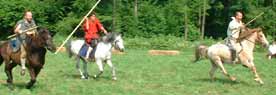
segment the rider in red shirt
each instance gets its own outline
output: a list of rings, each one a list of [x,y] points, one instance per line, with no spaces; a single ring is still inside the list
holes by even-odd
[[[96,47],[96,46],[98,42],[99,36],[99,31],[105,32],[103,33],[106,34],[108,33],[97,18],[96,19],[96,15],[94,11],[91,16],[88,19],[87,17],[84,23],[83,22],[83,27],[85,34],[85,38],[84,36],[86,44],[91,46],[93,49],[92,53],[94,56],[95,50],[94,48]],[[86,55],[86,59],[89,59],[89,54],[91,50],[91,48],[89,48]]]

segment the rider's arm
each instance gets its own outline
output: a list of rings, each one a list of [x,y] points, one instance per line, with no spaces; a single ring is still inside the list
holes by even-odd
[[[31,34],[35,34],[36,30],[37,29],[33,29],[29,31],[26,31],[26,34],[31,35]],[[32,27],[31,28],[37,27],[36,26],[36,24],[34,20],[32,20],[31,25]]]
[[[96,23],[97,27],[100,28],[101,31],[105,33],[103,34],[108,34],[108,33],[104,27],[103,26],[97,18]]]
[[[89,21],[87,17],[85,17],[85,20],[83,26],[84,30],[87,31],[89,30]]]
[[[101,26],[101,30],[105,33],[103,34],[108,34],[108,33],[103,26],[102,28]]]
[[[19,25],[16,25],[16,27],[14,31],[14,32],[19,34],[23,32],[23,31],[20,30],[21,26],[21,24],[17,24]]]

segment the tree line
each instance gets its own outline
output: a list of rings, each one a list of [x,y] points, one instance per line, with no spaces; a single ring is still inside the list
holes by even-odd
[[[184,37],[185,40],[195,40],[207,38],[224,38],[226,35],[226,30],[231,17],[235,11],[240,10],[245,14],[244,22],[246,23],[262,12],[265,13],[247,26],[251,28],[261,27],[270,38],[275,38],[275,32],[276,24],[275,20],[276,16],[276,6],[275,8],[276,1],[270,0],[102,0],[96,8],[95,11],[98,17],[108,31],[116,31],[121,32],[128,37],[133,37],[137,36],[147,38],[155,37],[157,35],[167,35],[179,37]],[[0,7],[0,37],[3,39],[12,33],[14,27],[17,21],[23,18],[23,12],[30,9],[33,13],[34,19],[39,26],[46,27],[52,32],[56,32],[60,35],[66,36],[71,32],[84,16],[97,1],[95,0],[1,0]],[[82,37],[83,33],[80,27],[74,36]]]

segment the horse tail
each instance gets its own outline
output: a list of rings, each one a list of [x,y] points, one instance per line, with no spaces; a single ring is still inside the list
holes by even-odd
[[[73,53],[71,49],[72,46],[71,43],[73,41],[69,40],[66,45],[66,51],[68,52],[69,56],[70,59],[73,55]]]
[[[0,67],[3,62],[3,58],[1,53],[3,42],[4,44],[4,41],[0,41]]]
[[[4,60],[1,54],[1,47],[0,49],[0,66],[1,66]]]
[[[195,58],[194,62],[196,62],[203,58],[207,58],[207,56],[208,46],[204,45],[198,45],[195,49]]]

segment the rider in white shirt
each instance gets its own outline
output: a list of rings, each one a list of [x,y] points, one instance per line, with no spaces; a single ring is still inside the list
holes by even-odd
[[[232,20],[229,24],[227,31],[227,40],[226,45],[229,46],[229,47],[231,51],[231,53],[232,61],[236,62],[237,60],[237,44],[238,46],[237,42],[237,38],[238,38],[242,28],[244,27],[244,25],[242,21],[243,15],[240,11],[238,11],[236,12],[234,17],[230,17],[232,18]]]
[[[269,46],[268,51],[268,59],[272,59],[270,58],[274,55],[276,55],[276,42],[275,41]]]

